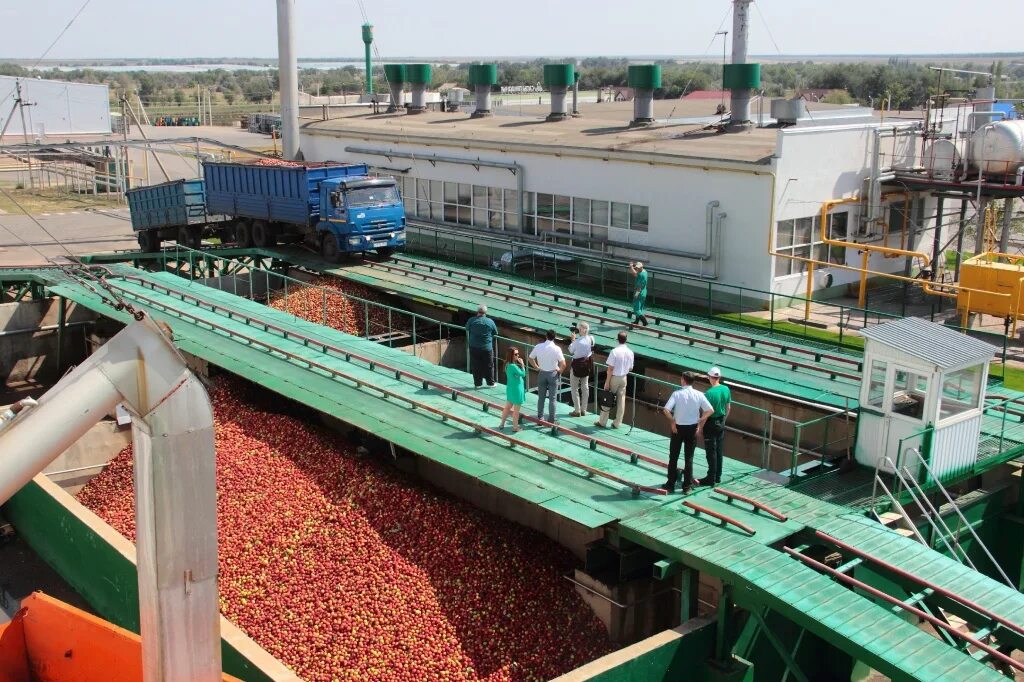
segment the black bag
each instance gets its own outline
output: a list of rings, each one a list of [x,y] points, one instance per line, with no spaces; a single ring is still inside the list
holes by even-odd
[[[617,405],[617,395],[615,392],[599,388],[597,391],[597,399],[599,408],[611,410]]]
[[[571,367],[572,375],[576,377],[587,377],[591,375],[592,369],[592,355],[585,358],[574,358],[571,362]]]

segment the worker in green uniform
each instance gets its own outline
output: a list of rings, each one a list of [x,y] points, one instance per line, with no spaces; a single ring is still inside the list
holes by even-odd
[[[648,327],[648,321],[644,313],[647,291],[648,274],[644,268],[643,262],[638,261],[630,264],[630,269],[635,278],[632,314],[636,322]]]
[[[713,412],[703,428],[704,444],[708,467],[708,472],[704,481],[709,485],[715,485],[721,483],[723,456],[724,424],[731,410],[731,390],[721,382],[721,370],[717,367],[713,367],[708,370],[708,377],[711,387],[705,392],[705,396],[712,407]]]

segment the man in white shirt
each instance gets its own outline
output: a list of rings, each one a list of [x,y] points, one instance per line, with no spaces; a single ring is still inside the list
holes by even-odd
[[[699,481],[695,481],[692,470],[696,436],[701,435],[703,425],[714,412],[712,405],[703,394],[692,387],[695,377],[691,372],[684,372],[681,377],[681,389],[674,392],[663,409],[663,413],[671,424],[671,435],[669,452],[668,475],[666,490],[673,493],[678,474],[678,460],[681,444],[684,448],[683,493],[689,493]]]
[[[538,371],[538,420],[543,420],[543,412],[545,399],[549,399],[549,422],[557,423],[555,410],[557,395],[557,389],[560,382],[561,373],[565,370],[566,363],[563,351],[555,342],[555,330],[548,330],[546,334],[546,340],[533,348],[529,355],[529,360],[531,367]]]
[[[613,392],[616,397],[616,415],[611,428],[620,428],[624,416],[626,392],[628,377],[634,366],[634,353],[626,346],[627,336],[626,332],[619,332],[617,337],[618,345],[609,354],[607,360],[607,371],[603,390]],[[595,425],[605,428],[610,411],[608,407],[602,406],[599,418]]]

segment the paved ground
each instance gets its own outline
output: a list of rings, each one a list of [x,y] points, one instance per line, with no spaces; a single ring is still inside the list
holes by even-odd
[[[43,212],[31,217],[23,215],[0,215],[0,266],[44,264],[46,259],[73,254],[77,255],[103,251],[138,248],[132,232],[127,209],[96,209],[79,211]],[[61,244],[54,243],[54,239],[60,240]]]

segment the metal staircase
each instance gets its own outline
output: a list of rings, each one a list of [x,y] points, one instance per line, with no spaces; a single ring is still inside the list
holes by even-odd
[[[901,458],[902,462],[899,466],[888,457],[881,458],[875,466],[873,498],[877,499],[877,492],[880,488],[892,508],[914,537],[923,544],[931,546],[914,523],[901,501],[902,493],[906,493],[928,524],[933,538],[937,537],[953,559],[977,571],[977,567],[960,542],[961,533],[966,530],[998,574],[1003,583],[1014,589],[1014,585],[975,530],[954,499],[917,448],[907,448]],[[957,517],[956,530],[951,528],[928,495],[940,493]],[[894,479],[893,491],[886,485],[879,467],[883,462],[892,467]],[[926,484],[922,484],[906,461],[910,455],[910,464],[924,471]],[[888,525],[872,506],[872,513],[883,525]]]

